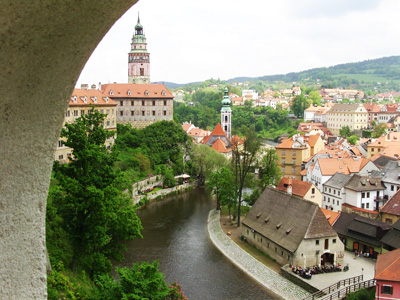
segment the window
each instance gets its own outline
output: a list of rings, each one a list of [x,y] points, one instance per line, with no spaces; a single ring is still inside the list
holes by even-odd
[[[142,106],[145,106],[145,102],[146,101],[142,100]]]
[[[365,192],[362,193],[362,198],[365,198]]]
[[[58,142],[58,147],[62,147],[63,145],[63,143],[60,139]]]
[[[292,171],[293,174],[296,173],[296,168],[294,167],[293,166]]]
[[[107,127],[111,126],[110,125],[110,121],[108,119],[107,121]]]
[[[142,111],[142,116],[145,116],[145,111]]]
[[[317,256],[319,256],[320,252],[318,249],[315,254]]]
[[[277,247],[275,247],[275,253],[277,253]]]
[[[155,116],[156,115],[156,111],[152,111],[152,115]]]
[[[285,150],[283,150],[282,153],[282,155],[285,155]]]
[[[156,105],[156,101],[152,101],[152,106],[155,106]]]
[[[167,102],[168,101],[164,100],[164,106],[167,106]]]
[[[70,117],[70,112],[71,111],[67,110],[66,115],[66,117]]]
[[[312,188],[312,194],[315,194],[315,188]]]
[[[328,196],[328,203],[330,203],[330,198]]]
[[[338,196],[340,196],[340,191],[338,191]]]
[[[85,111],[83,110],[81,110],[81,116],[84,116],[85,115]]]
[[[331,193],[331,188],[329,188],[329,193]]]
[[[163,111],[163,115],[166,116],[167,115],[166,111]]]
[[[134,116],[134,111],[131,111],[131,116]]]
[[[394,185],[391,185],[391,191],[394,191]]]
[[[319,240],[316,240],[315,243],[317,245],[319,245]]]
[[[285,164],[285,158],[282,158],[282,163]]]
[[[370,192],[367,192],[367,198],[371,197],[370,196]]]
[[[336,194],[336,190],[333,190],[333,194],[335,195]]]
[[[292,162],[295,166],[296,163],[296,159],[293,159]]]
[[[140,68],[140,76],[144,76],[144,68]]]
[[[369,203],[366,203],[366,207],[368,210],[369,207]]]
[[[325,245],[324,249],[329,249],[329,239],[325,239]]]
[[[63,155],[61,155],[63,154],[59,155],[59,160],[62,160],[63,159]]]
[[[362,204],[362,208],[364,209],[365,208],[365,204],[363,202]]]
[[[131,101],[131,106],[134,106],[134,101]]]
[[[293,151],[292,155],[295,156],[296,156],[296,151]]]
[[[123,111],[120,111],[120,116],[123,116]]]
[[[333,239],[332,242],[334,244],[336,244],[336,239]]]
[[[393,293],[393,287],[389,285],[382,285],[381,290],[381,294],[390,295],[394,294]]]
[[[282,250],[281,252],[281,256],[283,257],[284,256],[284,252]]]
[[[247,228],[247,235],[249,235],[249,230]]]
[[[285,167],[282,167],[282,172],[284,175],[285,171]]]

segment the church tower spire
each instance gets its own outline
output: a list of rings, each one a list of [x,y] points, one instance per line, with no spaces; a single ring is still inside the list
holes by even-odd
[[[230,106],[231,102],[229,98],[228,92],[228,88],[225,88],[224,95],[224,97],[221,103],[222,103],[221,114],[221,125],[224,131],[228,138],[229,139],[231,139],[231,121],[232,111]]]
[[[138,15],[138,19],[137,23],[135,27],[135,31],[131,41],[131,50],[128,55],[128,83],[146,84],[150,82],[150,54],[147,50],[147,42],[146,37],[144,34],[143,27],[140,22],[139,12]]]

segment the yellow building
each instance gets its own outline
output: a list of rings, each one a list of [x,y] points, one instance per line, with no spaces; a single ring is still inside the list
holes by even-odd
[[[384,134],[380,137],[374,141],[367,145],[367,158],[369,158],[379,153],[388,156],[398,159],[400,154],[400,132],[392,132],[388,134]]]
[[[107,130],[116,130],[117,128],[116,111],[117,103],[106,96],[100,91],[96,89],[74,89],[71,97],[69,101],[69,106],[65,116],[64,123],[74,123],[76,119],[86,114],[91,110],[91,106],[95,106],[100,113],[106,114],[106,117],[104,121],[104,128]],[[55,154],[55,159],[63,163],[68,162],[68,157],[72,156],[72,149],[65,146],[63,142],[65,139],[59,138]],[[105,143],[109,149],[114,142],[114,138],[109,138]]]
[[[301,180],[301,168],[304,161],[316,153],[324,149],[324,143],[319,135],[312,135],[308,137],[302,136],[299,134],[297,134],[292,137],[288,139],[283,140],[282,143],[276,146],[276,152],[280,160],[280,164],[283,177],[293,178],[294,179]]]
[[[348,126],[351,131],[357,130],[361,130],[368,127],[368,112],[362,104],[335,104],[327,113],[327,126],[328,130],[330,130],[332,134],[338,136],[340,131],[343,127]]]

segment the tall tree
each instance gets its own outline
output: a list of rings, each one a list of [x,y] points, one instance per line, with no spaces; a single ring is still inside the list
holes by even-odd
[[[291,107],[294,114],[299,118],[303,117],[304,111],[304,110],[308,108],[310,104],[306,97],[303,95],[297,95],[292,101],[292,105]]]
[[[217,198],[217,205],[216,209],[219,210],[221,209],[221,204],[229,204],[234,197],[233,180],[232,171],[224,166],[222,169],[214,172],[210,175],[207,183],[208,187],[212,190],[213,195]]]
[[[346,138],[350,136],[351,136],[351,131],[349,127],[350,126],[345,126],[339,130],[339,133],[341,137]]]
[[[279,164],[279,158],[276,152],[276,148],[271,148],[266,151],[260,162],[260,171],[259,186],[262,192],[268,185],[277,184],[282,176],[281,170]]]
[[[256,158],[256,154],[260,151],[261,143],[257,136],[254,127],[241,129],[245,135],[243,144],[239,144],[239,139],[234,139],[233,149],[232,166],[235,179],[235,187],[237,203],[237,223],[239,227],[240,225],[241,205],[243,200],[242,197],[242,193],[247,175],[249,174],[250,169]]]
[[[119,260],[123,257],[121,251],[125,249],[124,241],[139,236],[141,227],[140,221],[136,215],[130,199],[119,192],[115,187],[117,175],[113,168],[116,157],[116,152],[107,150],[105,143],[107,139],[113,137],[115,132],[104,130],[103,125],[105,115],[92,108],[90,113],[79,118],[73,123],[66,123],[60,137],[66,138],[65,145],[73,149],[69,164],[61,165],[55,168],[57,177],[65,195],[58,203],[58,209],[73,246],[73,256],[72,260],[73,270],[78,266],[86,271],[92,276],[105,273],[111,270],[110,257]]]
[[[373,130],[372,137],[377,138],[378,138],[383,134],[385,133],[386,129],[386,125],[385,123],[381,123],[376,125],[375,126]]]

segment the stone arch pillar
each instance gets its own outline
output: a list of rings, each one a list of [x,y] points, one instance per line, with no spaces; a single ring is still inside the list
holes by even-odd
[[[138,0],[68,0],[64,1],[44,0],[35,1],[15,0],[5,0],[0,11],[0,183],[0,291],[1,299],[47,299],[46,280],[45,230],[46,199],[55,149],[70,95],[85,63],[99,42],[117,19]]]

